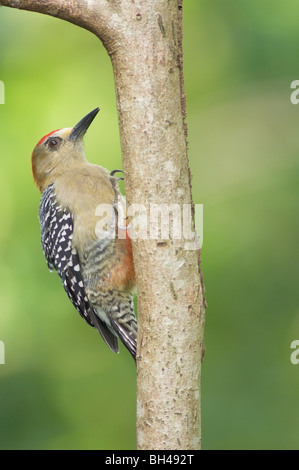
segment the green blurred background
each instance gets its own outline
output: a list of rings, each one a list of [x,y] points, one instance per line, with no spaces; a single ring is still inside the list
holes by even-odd
[[[194,202],[204,204],[204,239],[202,255],[208,305],[206,325],[206,354],[202,375],[203,449],[299,449],[299,367],[290,363],[290,343],[299,337],[299,314],[297,305],[297,225],[299,125],[299,107],[290,103],[291,82],[299,78],[299,3],[293,0],[184,0],[184,59],[188,114],[190,160],[193,176]],[[71,126],[99,104],[101,111],[86,140],[86,153],[89,160],[111,169],[121,167],[120,145],[112,71],[109,59],[100,42],[91,33],[70,24],[38,14],[0,8],[0,78],[6,85],[6,105],[0,105],[0,339],[5,343],[6,365],[0,365],[0,449],[135,449],[135,365],[123,347],[119,356],[111,353],[95,331],[85,324],[70,303],[56,274],[49,274],[41,249],[38,217],[39,193],[32,181],[30,157],[33,147],[43,135],[56,128]]]

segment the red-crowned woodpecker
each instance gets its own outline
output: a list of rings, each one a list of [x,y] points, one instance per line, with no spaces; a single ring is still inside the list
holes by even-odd
[[[118,353],[118,337],[136,359],[137,322],[134,314],[133,293],[135,282],[135,275],[133,263],[131,241],[125,228],[125,236],[119,237],[107,236],[108,229],[97,231],[96,227],[99,221],[97,210],[103,205],[113,228],[116,223],[117,215],[116,201],[122,198],[115,175],[116,171],[110,172],[104,168],[87,162],[84,153],[83,137],[99,110],[98,108],[86,116],[73,128],[66,128],[54,131],[42,138],[35,147],[32,156],[32,169],[35,182],[42,195],[39,210],[42,246],[49,269],[56,270],[70,299],[80,314],[91,326],[96,327],[111,350]]]

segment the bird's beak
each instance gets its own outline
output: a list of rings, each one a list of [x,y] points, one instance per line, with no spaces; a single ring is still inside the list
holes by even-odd
[[[78,140],[81,140],[84,136],[87,130],[98,113],[99,112],[99,108],[97,108],[91,112],[84,117],[72,130],[68,138],[68,140],[75,142]]]

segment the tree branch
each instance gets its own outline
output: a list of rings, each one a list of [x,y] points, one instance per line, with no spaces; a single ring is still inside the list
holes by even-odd
[[[63,19],[89,30],[101,39],[111,58],[114,73],[128,208],[135,203],[144,205],[149,215],[151,205],[170,208],[192,206],[191,182],[187,151],[185,115],[185,98],[182,63],[182,0],[0,0],[0,5],[43,13]],[[168,237],[163,241],[151,238],[149,232],[146,240],[141,238],[133,241],[134,262],[137,278],[138,310],[137,386],[138,390],[137,424],[138,449],[199,449],[201,445],[200,394],[200,382],[204,324],[204,308],[203,287],[199,271],[199,258],[196,252],[187,250],[183,238]]]
[[[113,31],[118,31],[119,21],[117,13],[111,4],[106,0],[0,0],[0,6],[6,6],[12,8],[37,12],[62,19],[86,29],[94,33],[103,41],[104,45],[112,39],[109,36],[112,27]]]
[[[201,448],[200,395],[200,381],[203,340],[204,310],[203,290],[198,269],[198,259],[195,252],[186,250],[183,239],[154,240],[148,235],[146,240],[138,239],[133,242],[134,263],[137,277],[138,311],[137,385],[137,407],[138,449],[197,449]],[[186,137],[184,87],[182,73],[182,27],[181,0],[174,1],[160,0],[153,2],[146,0],[121,0],[121,16],[125,19],[122,27],[124,40],[111,56],[115,77],[127,200],[129,205],[133,203],[142,204],[150,215],[150,205],[184,206],[192,204]]]

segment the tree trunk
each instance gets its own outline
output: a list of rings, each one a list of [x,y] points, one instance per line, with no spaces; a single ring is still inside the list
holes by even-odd
[[[0,0],[0,4],[13,7],[38,11],[65,19],[92,31],[101,39],[111,59],[114,71],[127,200],[127,207],[137,204],[144,206],[149,221],[153,208],[162,207],[170,209],[170,221],[175,219],[174,213],[178,208],[183,214],[183,206],[192,207],[190,175],[187,153],[184,92],[182,68],[182,0],[109,0],[46,1],[26,0]],[[137,396],[137,441],[139,449],[199,449],[201,445],[200,394],[200,380],[204,319],[204,304],[198,254],[195,250],[189,250],[183,237],[150,238],[151,220],[147,227],[147,239],[133,239],[133,253],[137,279],[138,311]]]

